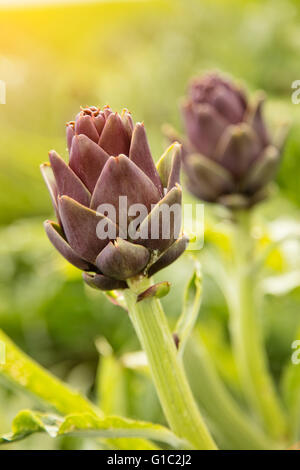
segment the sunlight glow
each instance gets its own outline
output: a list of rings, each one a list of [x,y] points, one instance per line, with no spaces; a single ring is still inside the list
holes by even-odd
[[[88,2],[84,0],[0,0],[0,9],[1,7],[32,6],[57,5],[75,4],[82,3],[122,3],[127,1],[131,2],[144,2],[150,0],[88,0]]]

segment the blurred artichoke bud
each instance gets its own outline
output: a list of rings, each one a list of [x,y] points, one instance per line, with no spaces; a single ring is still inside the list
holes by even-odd
[[[187,179],[187,185],[190,192],[200,199],[210,202],[217,202],[232,208],[246,208],[265,198],[267,194],[266,185],[274,178],[279,162],[282,149],[272,143],[262,115],[264,97],[260,93],[254,104],[249,104],[243,91],[231,82],[215,74],[211,73],[191,81],[188,92],[188,96],[182,106],[182,112],[186,133],[186,140],[183,144],[183,164]],[[174,132],[169,126],[165,131],[170,140],[174,139]]]
[[[172,145],[159,161],[164,170],[162,180],[152,158],[144,126],[141,122],[134,125],[130,113],[126,110],[120,115],[106,106],[101,110],[95,107],[83,108],[74,121],[67,123],[67,141],[69,153],[69,161],[68,165],[54,150],[49,153],[50,163],[41,164],[41,170],[51,196],[58,222],[46,221],[45,227],[48,237],[57,250],[72,264],[85,272],[83,277],[87,284],[98,289],[107,290],[127,288],[126,280],[137,275],[151,275],[174,261],[186,249],[187,239],[181,235],[181,190],[179,183],[181,148],[179,144]]]

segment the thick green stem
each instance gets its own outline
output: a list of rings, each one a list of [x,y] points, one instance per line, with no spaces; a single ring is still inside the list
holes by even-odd
[[[216,446],[201,416],[187,381],[181,362],[178,357],[175,345],[159,300],[153,298],[147,299],[137,303],[137,295],[151,285],[151,281],[147,279],[131,280],[130,289],[126,290],[124,294],[131,320],[144,350],[147,356],[149,365],[160,402],[168,423],[175,434],[189,442],[194,447],[198,449],[216,449]]]
[[[276,438],[282,438],[285,433],[285,420],[273,381],[268,369],[267,359],[263,340],[262,323],[257,311],[257,297],[258,291],[255,276],[251,270],[253,263],[253,243],[250,233],[250,217],[248,212],[241,212],[236,214],[234,247],[235,253],[233,268],[233,288],[228,296],[229,305],[231,316],[231,329],[235,356],[242,385],[248,402],[261,418],[268,433]]]

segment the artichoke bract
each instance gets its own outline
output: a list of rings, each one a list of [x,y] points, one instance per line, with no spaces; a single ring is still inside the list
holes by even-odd
[[[49,152],[50,163],[41,164],[41,170],[51,196],[58,222],[45,221],[45,229],[48,237],[57,250],[73,265],[84,271],[83,278],[90,286],[104,290],[127,288],[126,280],[138,275],[150,276],[175,260],[185,250],[188,240],[181,232],[181,190],[179,182],[181,155],[181,146],[177,143],[171,145],[161,158],[156,167],[153,161],[143,123],[133,124],[131,114],[125,109],[120,116],[107,106],[102,109],[95,107],[82,108],[74,121],[67,123],[67,142],[69,154],[68,164],[54,150]]]
[[[183,143],[183,165],[187,178],[187,186],[191,193],[202,200],[210,202],[217,202],[232,208],[247,208],[264,199],[267,195],[266,186],[273,178],[277,169],[280,158],[282,145],[272,143],[270,136],[262,115],[264,97],[261,92],[254,103],[249,103],[244,91],[230,81],[215,73],[210,73],[201,77],[194,78],[189,85],[187,98],[183,102],[181,110],[186,133],[186,139]],[[172,141],[175,134],[169,126],[165,132]]]

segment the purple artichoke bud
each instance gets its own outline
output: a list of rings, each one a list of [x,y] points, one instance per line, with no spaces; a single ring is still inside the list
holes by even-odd
[[[137,275],[149,276],[168,265],[181,255],[185,249],[188,241],[181,233],[181,189],[179,185],[181,154],[181,146],[177,144],[171,145],[159,161],[158,168],[154,164],[143,123],[133,123],[130,113],[125,109],[120,116],[106,106],[101,110],[95,107],[82,108],[75,120],[67,123],[67,142],[70,162],[66,163],[54,150],[49,153],[50,164],[45,162],[40,168],[51,196],[52,201],[59,223],[45,221],[45,228],[49,239],[58,251],[72,264],[85,272],[83,276],[86,283],[95,288],[106,290],[127,288],[126,280]]]
[[[201,199],[210,202],[217,202],[233,208],[249,207],[265,197],[267,193],[265,187],[273,179],[279,163],[281,151],[271,140],[262,115],[262,109],[264,98],[260,95],[254,104],[248,103],[245,93],[234,84],[220,76],[211,73],[199,78],[195,78],[190,84],[187,97],[182,106],[182,112],[186,133],[186,140],[183,144],[182,156],[184,169],[187,177],[187,185],[192,194]],[[174,137],[174,132],[169,126],[166,131],[171,141]]]

